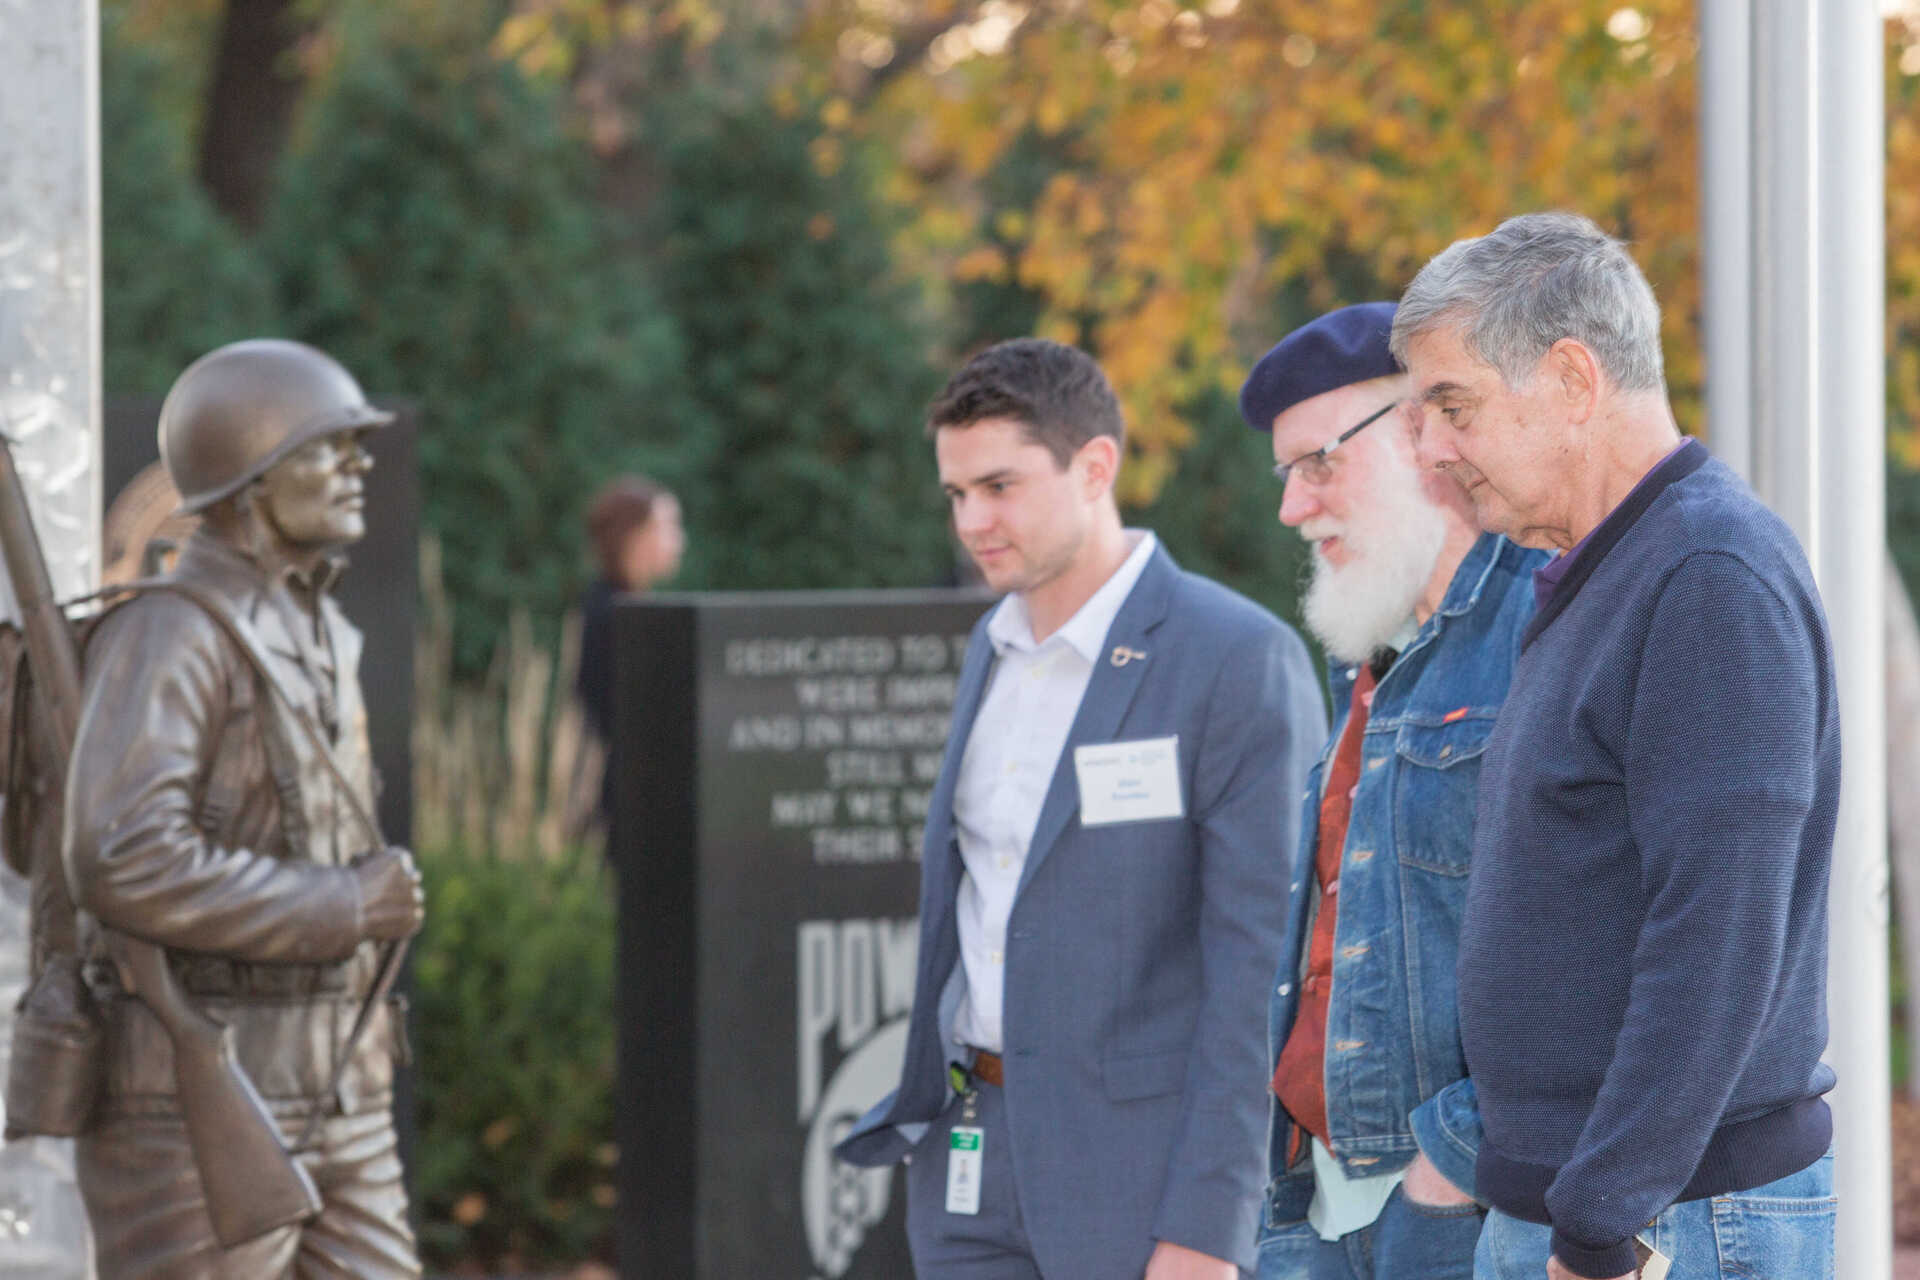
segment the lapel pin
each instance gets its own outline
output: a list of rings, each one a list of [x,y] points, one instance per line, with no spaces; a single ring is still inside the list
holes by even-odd
[[[1123,667],[1134,661],[1145,661],[1149,655],[1143,651],[1136,650],[1124,645],[1114,647],[1110,659],[1112,665],[1116,667]]]

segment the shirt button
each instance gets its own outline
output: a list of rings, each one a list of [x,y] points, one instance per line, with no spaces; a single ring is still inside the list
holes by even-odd
[[[999,949],[989,950],[989,961],[994,964],[999,964],[1003,963],[1003,953]]]
[[[1283,983],[1278,986],[1276,993],[1281,996],[1287,996],[1292,990],[1292,983]]]
[[[1335,877],[1333,880],[1329,881],[1324,890],[1324,893],[1329,896],[1337,894],[1339,886],[1339,878]]]
[[[1004,870],[1009,869],[1010,865],[1010,858],[1005,856],[1001,856],[996,859],[996,864],[999,870]]]

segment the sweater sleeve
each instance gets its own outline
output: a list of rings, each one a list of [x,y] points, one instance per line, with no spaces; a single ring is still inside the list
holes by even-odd
[[[1826,645],[1810,601],[1794,609],[1746,563],[1728,554],[1702,551],[1681,562],[1660,589],[1631,691],[1621,756],[1630,833],[1641,855],[1640,902],[1593,905],[1622,914],[1619,945],[1633,951],[1629,1005],[1599,1094],[1576,1147],[1546,1192],[1556,1257],[1582,1276],[1611,1277],[1634,1271],[1631,1235],[1676,1199],[1698,1166],[1767,1022],[1784,961],[1803,834],[1816,801],[1816,756],[1828,682]]]

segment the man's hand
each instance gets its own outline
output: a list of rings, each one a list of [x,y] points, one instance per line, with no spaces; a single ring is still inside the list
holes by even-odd
[[[1422,1151],[1405,1170],[1402,1186],[1405,1197],[1416,1204],[1432,1207],[1454,1207],[1472,1203],[1472,1197],[1459,1189],[1436,1169]]]
[[[411,936],[419,930],[424,920],[424,892],[420,874],[409,852],[400,846],[390,846],[383,850],[357,857],[350,867],[357,879],[361,897],[363,926],[366,937],[379,941],[395,940]]]
[[[1583,1280],[1562,1264],[1558,1258],[1550,1255],[1546,1269],[1548,1280]],[[1635,1280],[1635,1273],[1630,1272],[1614,1278],[1614,1280]]]
[[[1167,1241],[1160,1241],[1152,1254],[1145,1272],[1144,1280],[1238,1280],[1239,1271],[1235,1264]]]

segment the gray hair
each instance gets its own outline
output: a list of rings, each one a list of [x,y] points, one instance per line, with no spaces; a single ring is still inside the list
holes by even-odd
[[[1440,328],[1459,328],[1465,346],[1499,373],[1509,388],[1528,382],[1541,357],[1556,341],[1571,337],[1590,349],[1613,384],[1626,391],[1658,390],[1664,386],[1658,307],[1649,284],[1623,246],[1586,217],[1566,213],[1536,213],[1511,217],[1486,236],[1456,241],[1422,268],[1398,303],[1388,345],[1404,367],[1408,346],[1415,337]]]

